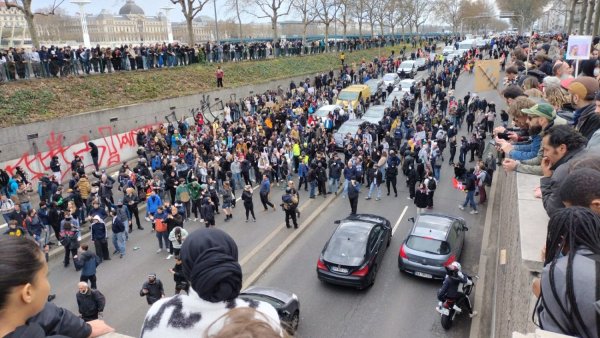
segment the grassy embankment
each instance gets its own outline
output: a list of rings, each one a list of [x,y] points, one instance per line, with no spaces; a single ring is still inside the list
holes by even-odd
[[[199,93],[216,89],[214,74],[217,65],[195,65],[193,66],[137,72],[124,72],[100,75],[23,81],[0,85],[0,127],[5,127],[52,119],[105,108],[110,108],[147,101],[159,100]],[[239,63],[222,63],[225,74],[224,87],[232,87],[297,76],[306,75],[339,68],[339,54],[334,53],[297,57],[291,57]],[[377,56],[380,50],[374,49],[346,53],[346,62],[351,63],[364,59],[368,61]],[[381,55],[388,56],[392,50],[399,51],[400,46],[381,48]]]

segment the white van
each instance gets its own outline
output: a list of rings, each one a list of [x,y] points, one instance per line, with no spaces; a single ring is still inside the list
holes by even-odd
[[[467,39],[460,42],[459,43],[458,52],[462,54],[462,53],[466,52],[471,49],[477,47],[477,41],[474,39]]]

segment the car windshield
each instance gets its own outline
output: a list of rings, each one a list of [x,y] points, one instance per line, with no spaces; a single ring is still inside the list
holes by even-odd
[[[339,128],[338,133],[341,133],[345,135],[347,133],[356,133],[358,126],[353,124],[344,124]]]
[[[329,115],[330,110],[326,109],[320,109],[316,111],[314,115],[320,117],[325,117]]]
[[[359,93],[357,92],[341,91],[338,96],[338,99],[343,100],[349,101],[356,100],[358,97]]]
[[[450,248],[447,242],[427,237],[422,237],[411,235],[408,239],[406,243],[407,247],[413,250],[431,254],[440,255],[445,255],[450,253]]]
[[[328,262],[341,265],[350,266],[359,266],[363,261],[365,256],[368,233],[361,228],[357,227],[345,227],[339,230],[332,236],[324,253],[323,258]]]
[[[383,80],[386,81],[393,81],[395,78],[396,77],[392,74],[386,74],[385,76],[384,74]]]
[[[410,87],[411,87],[413,83],[411,82],[401,82],[401,87],[404,89],[410,89]]]
[[[415,62],[405,62],[400,65],[401,70],[402,69],[409,69],[413,67],[414,63]]]
[[[284,304],[281,300],[265,295],[253,293],[244,293],[239,296],[242,298],[253,300],[266,302],[277,308],[281,307]]]

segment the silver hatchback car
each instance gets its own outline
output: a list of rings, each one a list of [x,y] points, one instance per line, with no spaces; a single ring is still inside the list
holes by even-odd
[[[398,260],[398,264],[400,271],[407,272],[420,277],[432,279],[443,279],[446,274],[445,266],[455,261],[460,259],[464,247],[465,233],[468,229],[464,219],[452,216],[430,213],[420,214],[416,219],[410,219],[414,224],[408,236],[403,243],[400,248]]]

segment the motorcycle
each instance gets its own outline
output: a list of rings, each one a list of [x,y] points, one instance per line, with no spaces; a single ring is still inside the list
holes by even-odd
[[[479,276],[468,277],[467,283],[461,283],[458,288],[459,296],[453,299],[449,298],[435,309],[441,316],[441,324],[444,329],[448,330],[452,327],[453,321],[457,315],[459,315],[464,312],[468,312],[470,308],[472,309],[471,301],[469,296],[475,286],[475,280],[479,279]]]

